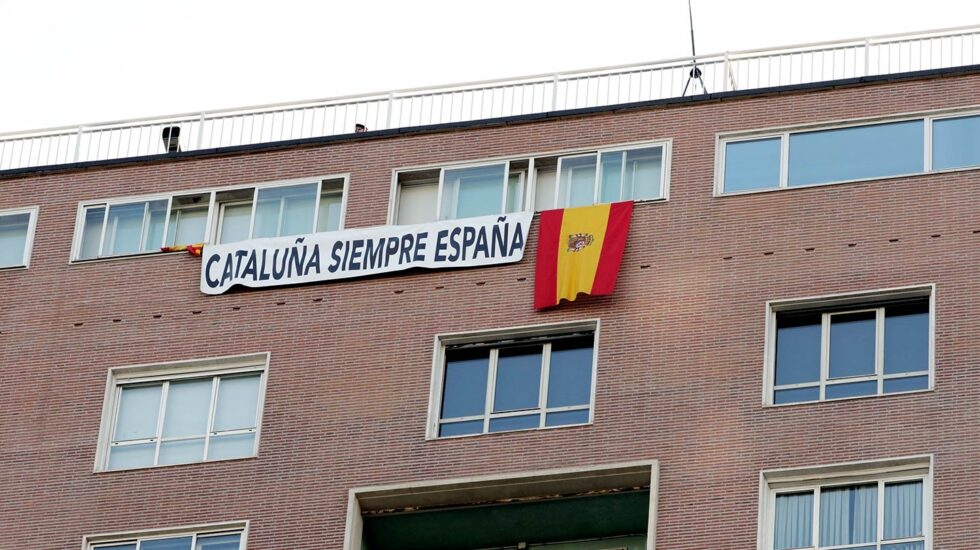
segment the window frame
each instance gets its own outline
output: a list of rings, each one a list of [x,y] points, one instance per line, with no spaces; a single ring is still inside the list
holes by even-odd
[[[766,302],[764,360],[763,407],[782,407],[927,392],[934,391],[935,385],[936,284],[927,284],[868,291],[860,291],[801,298],[771,300]],[[929,307],[928,338],[928,387],[922,389],[883,393],[883,381],[888,380],[923,376],[923,372],[885,374],[883,369],[884,357],[884,310],[888,302],[907,298],[927,298]],[[808,382],[775,386],[777,319],[778,314],[810,310],[821,316],[820,369],[820,379],[815,382]],[[830,318],[835,315],[863,312],[876,311],[875,353],[875,373],[871,375],[855,376],[830,380],[829,375],[829,338]],[[876,394],[827,399],[824,394],[828,386],[873,380],[878,382]],[[776,388],[781,390],[819,386],[820,398],[815,401],[803,401],[778,404],[774,402]],[[869,305],[876,303],[883,305]]]
[[[509,183],[511,175],[511,164],[513,159],[508,159],[501,162],[492,162],[468,164],[441,167],[436,190],[437,194],[436,207],[436,221],[445,221],[467,218],[461,218],[453,217],[442,220],[442,211],[445,181],[445,177],[447,170],[459,170],[471,168],[477,168],[504,165],[504,175],[503,188],[501,196],[501,213],[492,215],[503,215],[506,211]],[[524,203],[527,198],[522,196],[522,207],[518,212],[524,211]],[[458,186],[455,194],[458,195]]]
[[[174,198],[196,195],[208,195],[208,211],[203,242],[207,244],[216,244],[217,237],[220,233],[220,222],[221,218],[219,210],[224,203],[217,202],[217,194],[232,191],[253,189],[250,201],[252,205],[249,226],[249,235],[252,235],[256,208],[256,201],[259,190],[286,187],[316,182],[319,193],[314,211],[313,226],[315,234],[319,213],[319,201],[323,193],[323,182],[331,180],[343,180],[340,219],[337,231],[344,230],[349,196],[350,173],[338,174],[281,180],[251,184],[239,184],[217,187],[200,188],[161,193],[128,196],[82,201],[78,203],[69,264],[97,262],[164,254],[171,254],[158,249],[126,254],[109,255],[83,259],[78,257],[81,251],[86,211],[90,208],[104,206],[106,210],[103,217],[99,246],[100,253],[104,243],[109,206],[120,205],[161,200],[167,200],[167,208],[163,228],[163,244],[167,242],[170,226],[170,218],[175,210]],[[246,202],[243,198],[240,202]]]
[[[437,334],[434,339],[433,360],[430,385],[429,409],[425,440],[447,440],[480,436],[592,425],[594,421],[600,335],[600,319],[520,326],[498,329]],[[445,375],[446,348],[450,345],[472,343],[490,343],[516,338],[557,336],[578,331],[593,331],[593,348],[589,413],[589,417],[586,423],[552,426],[543,425],[547,411],[558,412],[565,410],[585,410],[583,406],[559,407],[550,410],[546,406],[533,409],[541,416],[538,427],[497,432],[487,432],[489,419],[529,415],[530,409],[492,413],[494,360],[499,348],[491,348],[491,361],[488,373],[489,381],[484,406],[484,414],[479,417],[485,421],[481,433],[450,436],[439,436],[442,397]],[[550,353],[542,356],[542,384],[539,394],[547,395],[547,371],[550,361]],[[551,342],[541,342],[545,346]],[[539,406],[542,399],[539,395]]]
[[[94,473],[112,473],[142,469],[247,459],[258,456],[261,439],[265,396],[268,380],[268,369],[271,355],[269,351],[251,354],[186,360],[163,363],[113,367],[108,370],[94,469]],[[128,468],[109,469],[109,456],[121,401],[122,388],[127,386],[238,374],[256,374],[260,374],[256,408],[256,425],[254,431],[242,432],[255,434],[253,452],[247,456],[211,460],[203,459],[198,461],[176,464],[154,464]],[[213,385],[211,409],[213,410],[217,387]],[[166,396],[161,394],[161,411]],[[209,431],[206,438],[214,435]],[[163,422],[160,416],[158,423]]]
[[[643,199],[633,199],[634,203],[669,201],[673,138],[639,141],[592,148],[583,147],[537,152],[521,155],[512,155],[482,158],[451,162],[445,162],[392,168],[386,225],[397,225],[400,187],[398,177],[400,173],[428,170],[440,170],[439,182],[437,186],[437,200],[441,201],[443,175],[445,170],[508,163],[508,166],[517,161],[527,161],[528,165],[523,183],[524,188],[522,193],[523,207],[516,212],[539,212],[534,206],[537,188],[536,160],[557,157],[556,162],[562,157],[580,156],[592,154],[597,155],[597,182],[601,171],[598,164],[601,153],[615,152],[656,147],[662,147],[661,196],[657,198]],[[556,189],[554,203],[554,208],[559,208],[557,191],[559,167],[556,163]],[[441,202],[437,205],[436,216],[438,220]],[[504,199],[506,206],[506,192]]]
[[[880,538],[884,511],[884,484],[905,481],[922,481],[922,538],[925,550],[932,550],[934,455],[919,455],[906,457],[839,463],[821,466],[767,470],[760,472],[759,511],[757,539],[757,550],[773,550],[775,541],[774,525],[775,517],[776,495],[814,490],[812,536],[816,540],[819,532],[819,490],[835,487],[877,483],[877,518],[878,534]],[[881,544],[898,544],[911,541],[918,542],[917,537],[910,539],[878,540],[864,545],[879,548]],[[811,545],[803,549],[822,548]]]
[[[831,185],[881,180],[938,173],[944,173],[980,169],[980,165],[934,170],[932,160],[933,121],[974,116],[980,115],[980,107],[970,107],[898,114],[884,116],[850,119],[812,124],[797,125],[754,130],[717,133],[715,137],[715,156],[713,196],[722,197],[771,192],[792,189],[801,189]],[[789,186],[789,136],[795,134],[915,121],[923,120],[923,171],[917,172],[796,185]],[[780,176],[778,186],[774,187],[736,191],[724,191],[725,161],[727,144],[741,142],[762,140],[780,138]]]
[[[81,550],[111,550],[116,547],[126,544],[131,544],[139,541],[190,536],[194,537],[192,544],[192,550],[196,543],[196,537],[201,536],[232,534],[241,534],[239,550],[246,550],[250,524],[249,520],[175,527],[170,528],[108,533],[83,536]]]
[[[35,205],[27,207],[0,209],[0,217],[29,214],[27,233],[25,240],[24,251],[21,264],[6,266],[0,266],[0,271],[5,271],[29,269],[33,251],[33,247],[37,221],[39,214],[40,207]]]

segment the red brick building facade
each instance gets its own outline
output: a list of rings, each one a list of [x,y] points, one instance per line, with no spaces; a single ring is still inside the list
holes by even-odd
[[[787,129],[980,109],[980,72],[967,69],[944,73],[652,104],[401,132],[373,132],[300,145],[0,173],[0,210],[39,206],[28,268],[0,270],[0,548],[76,549],[92,536],[247,521],[247,550],[343,548],[351,526],[350,491],[357,488],[640,462],[655,464],[649,545],[672,550],[772,548],[764,472],[920,457],[929,478],[923,545],[894,548],[973,549],[980,534],[980,377],[980,305],[980,171],[963,169],[745,194],[717,192],[719,136],[770,128]],[[71,261],[80,202],[341,174],[349,176],[344,228],[386,225],[394,172],[405,168],[606,148],[645,142],[669,142],[669,193],[661,200],[637,201],[616,292],[539,311],[532,309],[538,221],[534,222],[521,263],[456,270],[420,270],[349,280],[203,295],[198,287],[202,260],[182,253]],[[930,387],[922,392],[772,406],[767,366],[767,303],[907,287],[923,288],[933,302]],[[436,335],[598,319],[592,422],[583,425],[452,438],[428,437]],[[110,368],[268,353],[258,449],[254,457],[112,471],[98,465]]]

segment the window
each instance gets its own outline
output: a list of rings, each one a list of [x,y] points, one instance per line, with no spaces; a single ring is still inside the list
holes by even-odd
[[[735,193],[917,174],[938,170],[965,168],[980,166],[980,115],[945,117],[925,117],[872,124],[857,124],[841,127],[801,131],[790,131],[755,137],[722,137],[720,148],[719,189],[721,193]],[[931,149],[925,145],[931,141]]]
[[[118,200],[84,204],[81,209],[75,259],[80,260],[158,252],[161,248],[210,242],[234,242],[251,238],[285,236],[337,230],[341,228],[345,179],[335,178],[288,185],[262,186],[209,191],[135,200]]]
[[[419,550],[477,548],[515,549],[519,548],[581,550],[653,550],[655,537],[658,466],[657,461],[640,461],[628,463],[607,464],[495,475],[457,479],[417,480],[404,484],[353,489],[349,495],[347,526],[343,549],[348,550]]]
[[[893,550],[925,550],[930,539],[931,525],[931,494],[930,461],[927,456],[874,463],[771,472],[764,473],[767,509],[763,510],[765,550],[814,549]]]
[[[85,538],[85,550],[245,550],[245,524],[240,522],[225,525],[173,530],[165,530],[127,535],[105,535],[89,536]]]
[[[896,291],[770,304],[769,365],[771,390],[766,397],[769,403],[777,405],[926,390],[932,388],[932,297],[931,286]]]
[[[434,437],[448,437],[507,431],[585,424],[591,422],[595,356],[596,326],[592,323],[578,326],[551,327],[543,332],[536,329],[529,332],[515,331],[483,339],[477,335],[444,337],[440,339],[442,350],[438,372],[438,411],[431,432]]]
[[[255,456],[261,415],[267,354],[144,367],[113,368],[106,408],[112,415],[103,422],[103,446],[97,470],[117,470]]]
[[[558,172],[556,208],[572,207],[629,200],[642,200],[663,198],[664,181],[663,160],[664,150],[663,146],[604,151],[592,154],[567,156],[558,158]]]
[[[398,173],[398,199],[395,222],[401,225],[491,215],[521,211],[524,207],[525,180],[529,162],[525,160],[481,165]]]
[[[33,208],[0,211],[0,269],[8,268],[25,267],[29,264],[38,208]]]

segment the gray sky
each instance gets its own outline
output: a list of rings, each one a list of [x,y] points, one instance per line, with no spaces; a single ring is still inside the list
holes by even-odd
[[[626,1],[616,0],[376,1],[338,2],[283,0],[0,0],[0,132],[358,93],[678,57],[690,55],[686,0]],[[980,0],[693,0],[698,52],[711,53],[980,23]]]

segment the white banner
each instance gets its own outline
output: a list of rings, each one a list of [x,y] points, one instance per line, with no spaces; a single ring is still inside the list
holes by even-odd
[[[518,262],[522,259],[533,212],[514,213],[406,226],[386,226],[321,233],[299,236],[255,239],[242,242],[204,246],[200,290],[206,294],[221,294],[237,284],[255,288],[368,276],[419,267],[434,269],[480,266]]]

